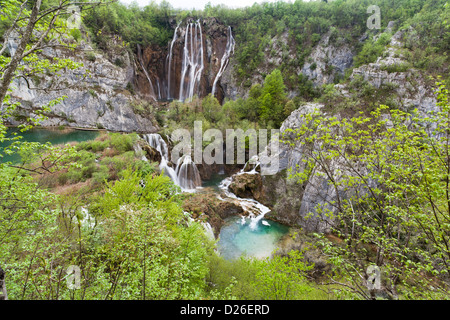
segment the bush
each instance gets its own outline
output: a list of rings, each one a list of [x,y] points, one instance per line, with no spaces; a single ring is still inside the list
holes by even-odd
[[[377,58],[381,55],[386,48],[390,41],[391,35],[386,33],[382,33],[376,41],[370,40],[366,41],[362,49],[354,59],[355,67],[358,67],[362,65],[375,62]]]
[[[74,39],[74,40],[78,42],[81,38],[81,33],[79,29],[78,29],[75,28],[70,30],[70,34]]]
[[[125,64],[121,58],[117,58],[114,60],[114,64],[119,67],[122,68],[126,65]]]
[[[96,60],[96,56],[94,52],[90,51],[91,52],[87,52],[85,56],[87,60],[91,62],[95,62]]]
[[[102,184],[110,178],[109,171],[108,167],[104,165],[100,165],[96,172],[93,172],[92,177],[93,183],[98,185]]]
[[[105,148],[109,147],[109,141],[107,140],[105,141],[94,140],[90,141],[86,141],[78,143],[76,148],[77,148],[78,151],[83,150],[87,150],[85,151],[91,150],[94,152],[100,152],[104,150]]]
[[[403,72],[407,71],[411,68],[411,64],[406,62],[405,63],[397,64],[383,65],[381,68],[381,69],[386,71],[389,73],[399,72]]]
[[[114,133],[110,133],[111,145],[111,147],[115,148],[117,150],[122,153],[128,151],[133,150],[133,145],[137,138],[137,134],[128,134]]]

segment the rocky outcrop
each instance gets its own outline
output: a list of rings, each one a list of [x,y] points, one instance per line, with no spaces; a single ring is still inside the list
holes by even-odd
[[[287,140],[291,139],[292,145],[280,143],[277,148],[273,140],[268,144],[267,148],[270,154],[269,159],[272,163],[277,159],[279,165],[277,171],[273,174],[262,175],[263,192],[265,196],[264,202],[273,210],[265,216],[266,217],[287,225],[299,227],[308,232],[327,232],[329,229],[329,221],[327,217],[316,209],[316,204],[321,204],[333,212],[333,208],[329,204],[335,199],[335,195],[328,185],[325,178],[315,177],[305,182],[301,182],[295,177],[295,173],[304,171],[305,167],[303,160],[308,158],[311,151],[305,146],[295,141],[295,134],[292,134],[292,138],[288,135],[283,136],[283,140]],[[301,115],[314,112],[321,109],[324,105],[313,103],[308,103],[293,112],[283,123],[280,129],[282,135],[288,129],[296,129],[300,127],[302,123]],[[265,164],[261,163],[261,169],[264,173]]]
[[[27,82],[21,78],[15,80],[12,85],[13,89],[12,94],[13,101],[19,101],[21,105],[14,119],[9,119],[12,125],[18,125],[22,118],[33,114],[34,110],[60,97],[65,96],[65,100],[51,107],[51,112],[47,114],[48,119],[40,123],[44,126],[66,126],[86,128],[103,128],[113,131],[136,132],[154,132],[159,129],[152,116],[144,117],[136,112],[133,107],[141,102],[127,90],[127,85],[132,79],[134,74],[132,62],[126,50],[113,54],[95,52],[89,44],[82,42],[74,52],[64,49],[54,49],[48,48],[42,51],[41,57],[49,59],[58,58],[69,58],[76,62],[84,64],[81,68],[63,70],[57,75],[49,73],[35,76]]]
[[[315,85],[319,86],[333,82],[338,75],[343,76],[347,68],[351,67],[353,62],[354,50],[349,45],[344,42],[344,38],[341,37],[334,41],[332,41],[331,37],[334,33],[330,31],[323,36],[319,42],[313,49],[310,55],[300,71],[310,79]]]
[[[242,173],[241,174],[233,175],[231,184],[230,184],[229,188],[237,197],[242,198],[251,198],[256,200],[259,202],[264,202],[265,198],[262,185],[262,180],[261,175],[258,174]]]
[[[160,163],[162,158],[160,153],[159,152],[159,151],[152,147],[147,144],[144,144],[142,148],[145,152],[145,157],[151,162],[155,162]]]
[[[211,224],[216,238],[217,238],[224,223],[224,219],[236,215],[240,215],[244,214],[243,209],[237,201],[235,203],[232,199],[222,200],[218,198],[216,193],[207,191],[205,192],[189,194],[183,202],[183,209],[192,214],[193,219],[205,220]]]
[[[393,90],[393,94],[391,94],[390,99],[396,106],[405,110],[410,110],[417,108],[424,115],[437,110],[436,105],[436,99],[431,88],[430,83],[420,71],[411,67],[402,54],[403,47],[402,43],[402,39],[406,32],[410,32],[412,28],[396,32],[392,37],[390,43],[383,54],[378,58],[376,62],[367,64],[354,69],[349,79],[352,80],[359,78],[364,80],[377,89],[387,87]],[[341,85],[337,89],[345,95],[345,86]]]

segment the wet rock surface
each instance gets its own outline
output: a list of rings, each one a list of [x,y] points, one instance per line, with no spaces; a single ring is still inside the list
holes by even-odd
[[[216,239],[219,234],[225,219],[232,216],[244,214],[244,211],[237,201],[230,199],[222,200],[218,198],[215,192],[206,190],[205,192],[193,193],[187,195],[183,202],[183,206],[184,210],[192,214],[192,218],[196,219],[200,218],[200,220],[204,219],[210,223],[213,229]]]

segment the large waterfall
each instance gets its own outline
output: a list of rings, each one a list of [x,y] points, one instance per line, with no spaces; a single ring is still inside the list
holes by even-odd
[[[184,191],[189,191],[193,190],[197,187],[201,186],[202,183],[199,172],[195,164],[189,155],[184,155],[178,159],[176,167],[174,170],[169,164],[169,152],[167,144],[159,134],[145,134],[144,138],[152,148],[156,149],[161,154],[161,160],[159,168],[177,184]]]
[[[232,35],[231,27],[229,25],[228,29],[227,40],[225,51],[221,59],[221,65],[219,70],[215,78],[212,89],[212,95],[214,96],[216,90],[216,86],[219,79],[221,77],[229,62],[229,59],[231,55],[231,53],[234,53],[235,41]]]
[[[195,94],[199,94],[200,82],[204,65],[203,35],[200,20],[195,23],[189,23],[186,28],[184,45],[180,85],[179,100],[183,101],[192,99]]]
[[[231,27],[221,26],[217,28],[210,28],[211,21],[190,21],[184,22],[179,22],[176,26],[171,40],[168,45],[166,50],[153,46],[147,47],[144,55],[142,47],[138,45],[136,63],[142,71],[142,78],[139,82],[140,88],[149,93],[151,99],[162,101],[170,100],[189,101],[196,95],[201,98],[210,92],[222,101],[224,97],[220,89],[220,82],[234,52],[235,48],[235,40],[233,36]]]
[[[168,64],[167,75],[168,79],[167,84],[167,99],[172,99],[173,95],[172,94],[171,86],[172,78],[171,80],[172,68],[172,62],[173,48],[174,44],[177,39],[178,35],[177,36],[179,25],[180,27],[181,22],[180,22],[175,29],[173,39],[170,45],[168,57]]]

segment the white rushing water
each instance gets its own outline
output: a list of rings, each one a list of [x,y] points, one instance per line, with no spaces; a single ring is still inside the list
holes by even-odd
[[[215,237],[213,229],[209,222],[201,222],[205,230],[206,235],[212,240],[215,240]]]
[[[167,98],[170,99],[172,98],[171,85],[172,64],[172,56],[173,48],[174,44],[177,39],[178,35],[178,29],[181,23],[182,22],[180,22],[175,29],[173,38],[170,46],[168,58],[168,67],[167,74],[168,78],[167,87]]]
[[[187,100],[191,100],[194,95],[199,93],[200,81],[204,66],[204,54],[202,30],[200,21],[199,20],[195,23],[189,23],[186,28],[184,44],[181,76],[180,85],[179,100],[183,101]]]
[[[161,156],[161,160],[159,168],[162,171],[174,181],[174,183],[181,187],[182,190],[188,192],[193,192],[197,187],[201,186],[201,180],[199,172],[195,164],[189,155],[185,155],[179,158],[175,170],[169,164],[169,152],[167,144],[159,134],[147,134],[143,136],[150,146],[158,151]]]
[[[150,96],[156,101],[158,99],[156,99],[154,87],[150,77],[143,63],[140,45],[138,44],[137,46],[138,60],[149,83],[150,92]]]
[[[213,83],[212,92],[213,97],[214,95],[216,90],[216,86],[219,79],[221,77],[229,62],[229,59],[232,53],[234,53],[235,41],[232,35],[231,27],[230,26],[228,27],[227,42],[226,47],[223,55],[221,59],[221,65]]]
[[[247,223],[246,219],[250,219],[250,223],[249,225],[250,229],[254,230],[257,228],[259,221],[261,221],[267,213],[271,211],[270,209],[257,201],[253,199],[245,198],[240,198],[230,191],[229,187],[232,181],[232,177],[227,177],[219,184],[219,188],[223,190],[223,191],[227,197],[232,198],[238,200],[240,204],[244,211],[249,213],[248,218],[242,216],[242,219],[240,221],[241,225]],[[238,174],[242,174],[247,173],[252,174],[254,169],[256,173],[256,165],[253,170],[249,172],[244,172],[243,168]],[[270,224],[265,221],[262,221],[263,225],[270,226]]]

